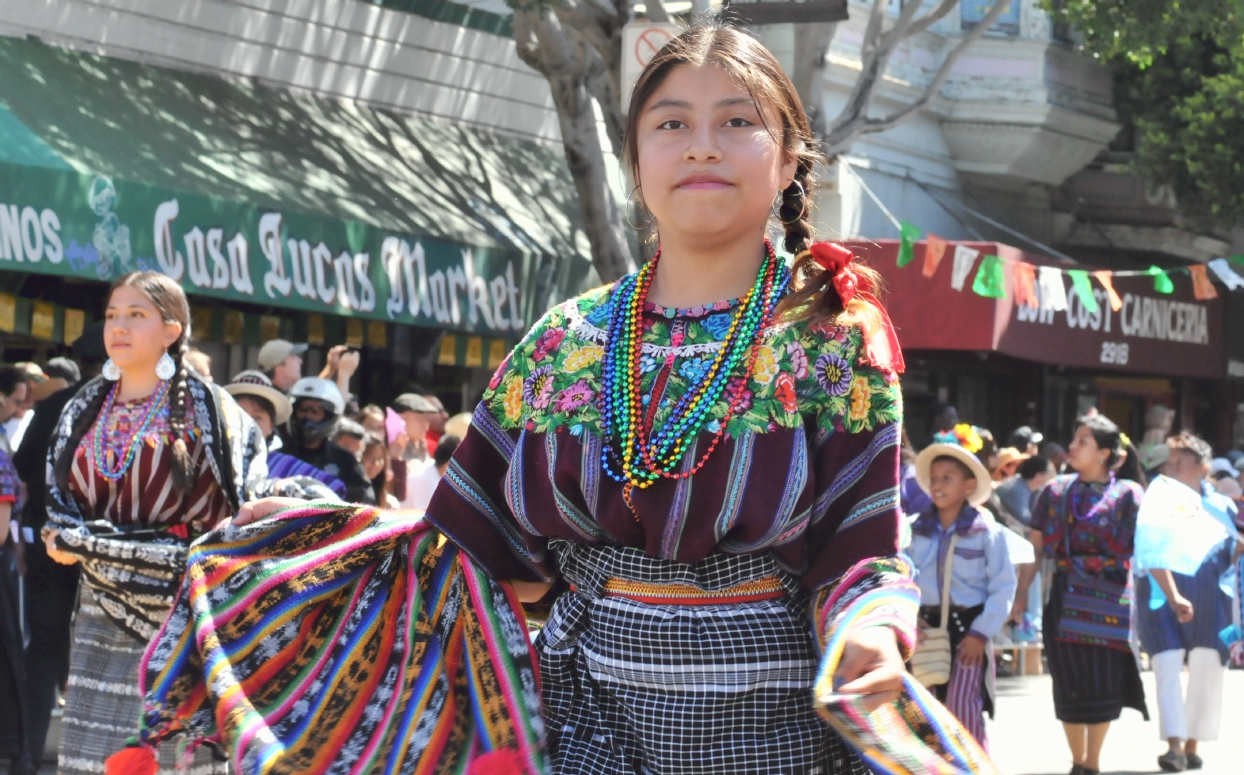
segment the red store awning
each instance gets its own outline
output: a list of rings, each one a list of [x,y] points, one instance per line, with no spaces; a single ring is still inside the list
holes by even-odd
[[[1091,279],[1098,310],[1091,313],[1073,290],[1069,276],[1062,275],[1067,297],[1066,311],[1031,307],[1015,302],[1015,262],[1066,269],[1093,269],[1089,267],[1069,266],[1004,244],[988,242],[953,242],[930,279],[922,275],[926,242],[915,243],[914,260],[901,269],[895,265],[900,243],[895,240],[846,243],[862,262],[881,272],[885,285],[882,296],[904,350],[959,350],[992,351],[1049,364],[1172,377],[1220,378],[1225,377],[1223,288],[1218,299],[1196,300],[1187,276],[1175,277],[1173,294],[1159,293],[1150,276],[1114,276],[1112,284],[1123,304],[1119,310],[1112,310],[1108,293],[1096,278]],[[985,255],[996,255],[1004,261],[1005,298],[987,298],[971,290],[979,260],[959,292],[951,286],[954,245],[965,245]],[[1038,282],[1037,298],[1043,301]]]

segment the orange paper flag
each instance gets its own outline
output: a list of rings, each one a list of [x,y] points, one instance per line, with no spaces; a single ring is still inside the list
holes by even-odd
[[[1117,312],[1122,308],[1123,304],[1122,300],[1113,287],[1112,280],[1112,272],[1108,270],[1099,270],[1093,272],[1093,276],[1100,282],[1107,292],[1112,310]]]
[[[922,273],[925,278],[932,278],[934,275],[946,251],[949,244],[947,241],[931,233],[927,236]]]
[[[1013,273],[1016,303],[1021,304],[1034,309],[1039,307],[1039,302],[1035,290],[1035,267],[1031,264],[1023,262],[1016,262],[1013,266]]]
[[[1217,298],[1218,295],[1212,283],[1207,276],[1206,265],[1194,264],[1187,267],[1191,275],[1195,299],[1206,300]]]

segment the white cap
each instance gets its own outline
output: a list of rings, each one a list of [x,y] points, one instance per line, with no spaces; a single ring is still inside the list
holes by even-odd
[[[259,368],[265,371],[271,371],[281,364],[289,355],[300,355],[308,349],[308,344],[294,344],[284,339],[274,339],[265,343],[260,350],[257,357]]]
[[[345,402],[337,385],[332,381],[318,377],[303,377],[294,383],[289,393],[290,400],[296,401],[301,398],[309,398],[321,400],[332,405],[337,415],[342,415],[345,407]]]
[[[1234,476],[1238,471],[1228,458],[1221,457],[1211,459],[1211,471],[1216,472],[1223,472]]]

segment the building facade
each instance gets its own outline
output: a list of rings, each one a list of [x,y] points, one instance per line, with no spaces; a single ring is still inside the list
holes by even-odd
[[[8,360],[50,353],[100,315],[104,284],[133,269],[157,269],[179,280],[192,299],[196,334],[219,380],[254,364],[259,344],[277,336],[312,343],[311,371],[331,344],[348,344],[364,351],[359,393],[381,401],[415,381],[437,389],[452,410],[468,405],[509,348],[546,308],[594,281],[573,188],[556,133],[556,120],[546,82],[518,60],[506,16],[468,5],[418,0],[371,3],[354,0],[194,0],[173,4],[150,0],[44,0],[0,5],[0,319]]]
[[[860,138],[845,155],[823,170],[816,214],[821,234],[883,243],[901,237],[895,219],[955,244],[1002,243],[1069,268],[1130,270],[1198,264],[1244,252],[1239,233],[1188,226],[1169,191],[1148,188],[1131,167],[1131,133],[1115,116],[1110,70],[1074,48],[1071,31],[1058,28],[1033,0],[1013,0],[1000,22],[965,53],[925,110],[892,130]],[[935,331],[899,329],[908,351],[909,370],[904,383],[909,429],[916,444],[928,441],[927,414],[936,401],[956,404],[961,417],[1005,435],[1022,423],[1043,428],[1048,435],[1065,441],[1077,414],[1095,406],[1139,438],[1146,408],[1156,402],[1177,409],[1179,425],[1198,431],[1221,450],[1244,442],[1239,416],[1244,342],[1228,333],[1242,326],[1237,308],[1244,302],[1218,288],[1222,298],[1210,303],[1192,298],[1187,274],[1176,279],[1177,290],[1193,305],[1213,305],[1212,364],[1180,370],[1133,341],[1131,358],[1121,360],[1114,349],[1099,350],[1096,363],[1069,357],[1054,329],[1029,328],[1026,335],[1041,343],[1015,356],[992,346],[971,347],[972,331],[963,321],[946,320]],[[943,58],[990,3],[967,3],[900,48],[875,93],[871,115],[882,116],[911,102],[927,88]],[[831,121],[845,102],[860,72],[860,47],[871,4],[850,2],[850,19],[837,24],[825,71],[825,114]],[[895,273],[884,267],[896,301],[928,303],[920,272]],[[788,63],[793,61],[794,25],[773,25],[760,31],[766,44]],[[1074,310],[1058,312],[1071,332],[1080,331]]]

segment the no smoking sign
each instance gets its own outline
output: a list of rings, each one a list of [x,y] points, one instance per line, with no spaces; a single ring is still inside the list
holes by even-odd
[[[632,23],[625,26],[623,32],[622,92],[621,105],[623,111],[627,110],[634,85],[643,69],[667,43],[684,30],[676,24]]]

